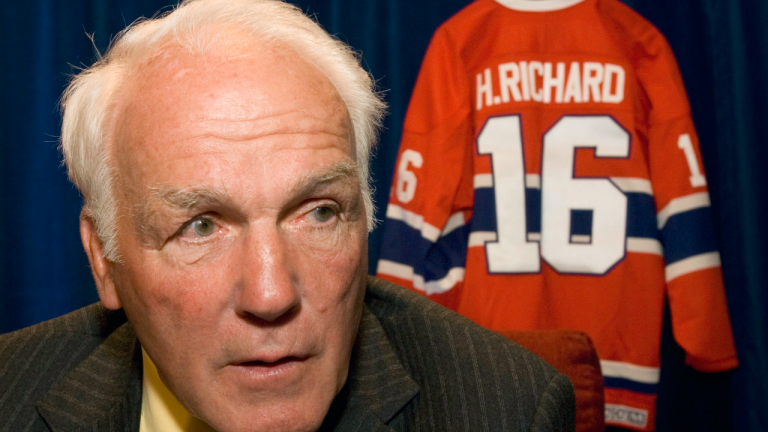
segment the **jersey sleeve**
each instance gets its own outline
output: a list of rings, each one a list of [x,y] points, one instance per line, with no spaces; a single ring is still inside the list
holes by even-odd
[[[685,90],[673,53],[661,34],[655,34],[648,46],[647,61],[638,68],[650,108],[648,141],[650,169],[657,210],[657,224],[661,234],[666,264],[665,273],[674,337],[686,353],[686,363],[700,371],[713,372],[735,368],[738,364],[728,312],[707,187],[697,135],[695,131]]]
[[[468,228],[465,223],[471,212],[471,201],[464,209],[458,199],[461,186],[471,174],[471,155],[467,153],[473,136],[468,99],[469,93],[459,55],[454,49],[446,32],[438,29],[431,41],[421,67],[407,112],[385,220],[382,249],[377,269],[378,276],[417,291],[448,307],[456,307],[463,279],[468,233]]]

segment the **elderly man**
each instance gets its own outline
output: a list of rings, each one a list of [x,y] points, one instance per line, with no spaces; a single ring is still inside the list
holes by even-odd
[[[567,379],[523,349],[405,290],[367,276],[367,233],[374,221],[366,164],[384,106],[351,51],[290,5],[270,0],[188,0],[169,15],[130,26],[98,63],[75,78],[65,93],[62,147],[70,176],[85,198],[80,229],[101,302],[68,315],[0,338],[0,431],[171,431],[456,430],[570,430],[573,426],[573,391]]]

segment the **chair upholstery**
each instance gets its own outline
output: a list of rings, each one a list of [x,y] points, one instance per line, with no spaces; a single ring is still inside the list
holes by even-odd
[[[605,431],[603,381],[598,357],[592,341],[586,333],[567,330],[555,331],[499,331],[500,334],[524,347],[545,360],[562,373],[569,377],[574,387],[576,399],[576,432],[582,432]]]

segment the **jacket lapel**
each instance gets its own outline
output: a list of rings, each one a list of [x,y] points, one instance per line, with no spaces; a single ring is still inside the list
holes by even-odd
[[[36,405],[38,412],[45,420],[53,432],[71,432],[85,430],[102,432],[137,432],[140,418],[142,365],[140,347],[130,323],[125,323],[113,332],[83,361],[50,390]]]
[[[386,336],[385,331],[376,317],[365,306],[352,357],[349,375],[346,385],[333,404],[322,430],[371,432],[372,431],[394,431],[387,425],[419,392],[419,386],[411,377],[399,361],[395,350]]]

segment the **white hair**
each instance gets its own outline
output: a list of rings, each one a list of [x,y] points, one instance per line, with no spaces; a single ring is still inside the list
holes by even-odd
[[[108,159],[110,133],[121,89],[126,86],[129,75],[141,63],[171,42],[199,54],[205,53],[215,38],[216,28],[232,25],[242,28],[254,39],[254,43],[280,44],[288,47],[305,60],[317,66],[335,86],[346,106],[352,125],[356,149],[356,161],[370,232],[375,223],[368,164],[386,106],[376,94],[372,78],[360,65],[358,58],[349,46],[335,39],[296,7],[279,0],[185,0],[174,10],[152,19],[139,20],[122,31],[112,42],[106,53],[96,63],[73,78],[62,96],[63,119],[61,146],[70,179],[84,195],[84,214],[93,221],[107,259],[118,262],[120,258],[116,243],[117,206],[114,195],[115,176]]]

